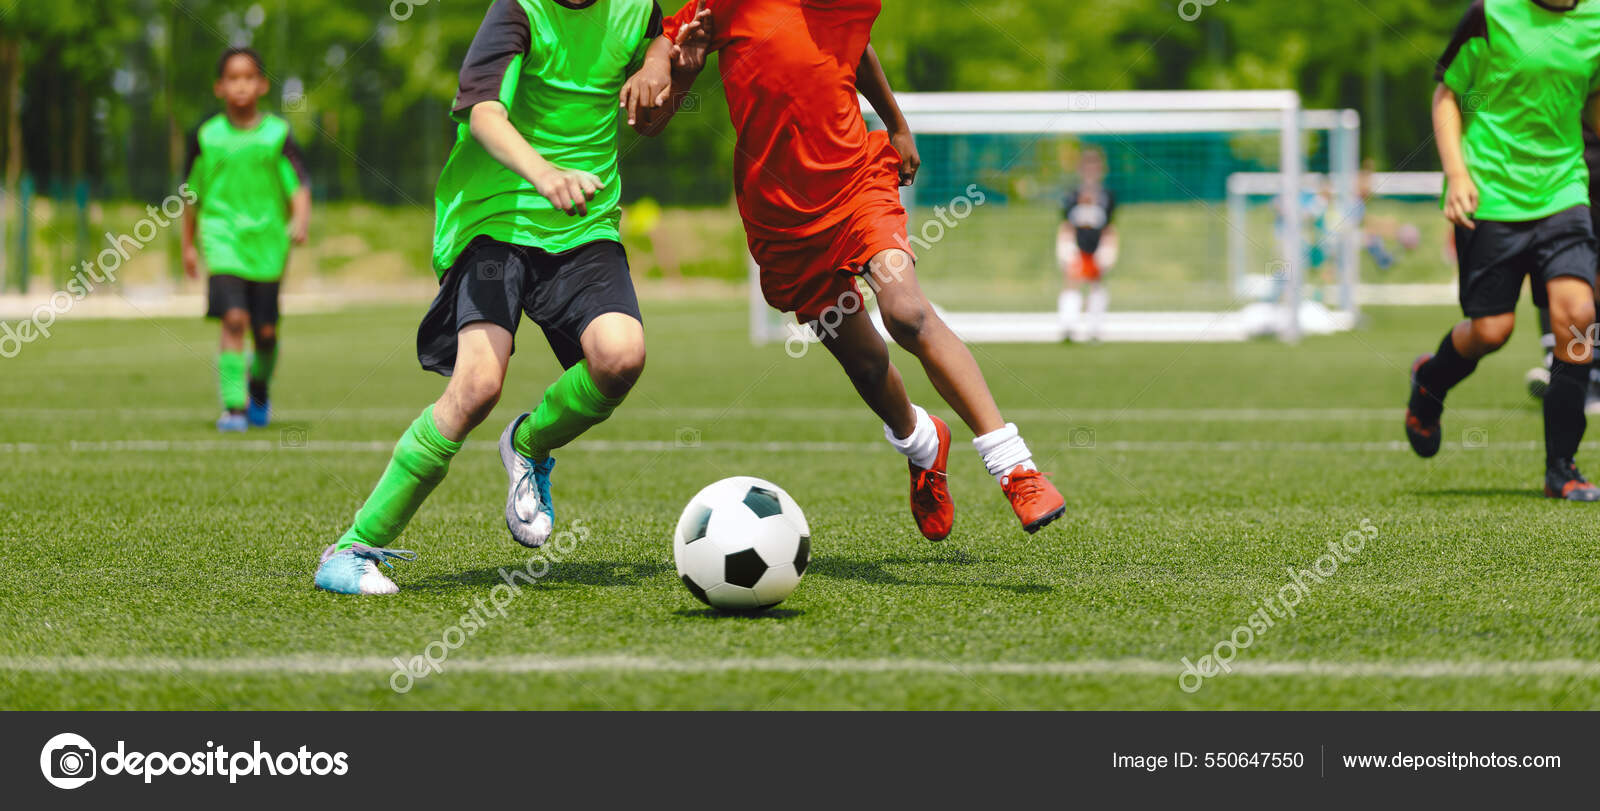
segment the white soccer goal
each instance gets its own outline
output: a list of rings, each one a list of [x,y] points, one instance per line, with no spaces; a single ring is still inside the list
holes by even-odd
[[[1107,280],[1112,302],[1099,336],[1106,341],[1227,341],[1267,335],[1293,341],[1305,332],[1349,327],[1355,311],[1323,314],[1318,303],[1304,301],[1306,238],[1301,228],[1259,234],[1246,227],[1239,238],[1258,241],[1264,270],[1278,281],[1268,290],[1240,291],[1230,246],[1229,177],[1243,173],[1271,173],[1279,180],[1275,205],[1285,222],[1302,222],[1302,190],[1308,159],[1337,182],[1341,194],[1354,195],[1359,156],[1359,117],[1352,111],[1304,111],[1294,91],[1140,91],[1092,93],[958,93],[902,94],[898,98],[917,137],[923,163],[917,184],[904,192],[920,280],[930,299],[964,340],[978,342],[1057,342],[1069,337],[1056,307],[1062,280],[1054,252],[1063,196],[1076,180],[1076,157],[1091,146],[1107,156],[1122,258]],[[750,336],[757,344],[811,336],[765,306],[752,268]],[[874,127],[879,124],[864,100],[863,112]]]

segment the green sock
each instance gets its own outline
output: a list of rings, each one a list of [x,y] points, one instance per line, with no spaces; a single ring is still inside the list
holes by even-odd
[[[445,477],[452,457],[461,449],[462,443],[446,439],[438,430],[433,420],[433,406],[428,406],[397,443],[391,461],[371,495],[357,513],[353,524],[336,545],[339,550],[347,549],[357,543],[384,548],[398,537],[422,503]]]
[[[582,361],[570,368],[546,390],[543,400],[531,416],[520,424],[513,438],[514,448],[520,453],[533,459],[544,459],[553,450],[564,446],[593,426],[607,420],[624,398],[607,398],[599,390],[589,373],[586,361]]]
[[[246,405],[246,394],[245,357],[241,351],[220,351],[217,365],[218,369],[220,398],[223,408],[231,411],[244,409]]]

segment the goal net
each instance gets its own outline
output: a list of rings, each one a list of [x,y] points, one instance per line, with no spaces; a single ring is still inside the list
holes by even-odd
[[[1304,195],[1308,171],[1333,184],[1348,209],[1356,193],[1359,120],[1353,111],[1302,111],[1297,93],[1289,91],[1159,91],[1088,93],[961,93],[901,94],[898,98],[916,136],[922,164],[915,186],[903,190],[919,281],[930,299],[964,340],[980,342],[1053,342],[1084,337],[1089,311],[1064,312],[1065,279],[1057,245],[1068,196],[1081,185],[1087,155],[1100,160],[1111,196],[1118,255],[1102,276],[1109,302],[1091,337],[1112,341],[1220,341],[1265,336],[1294,340],[1304,333],[1347,328],[1354,320],[1353,304],[1309,298],[1305,272],[1313,260],[1310,209],[1316,201]],[[771,311],[761,298],[752,267],[751,335],[757,343],[815,336]],[[1232,219],[1230,178],[1252,176],[1244,199],[1245,221]],[[1278,185],[1258,204],[1261,177]],[[862,104],[870,126],[880,126],[869,105]],[[1235,265],[1242,240],[1246,265]],[[1254,226],[1266,215],[1266,231]]]

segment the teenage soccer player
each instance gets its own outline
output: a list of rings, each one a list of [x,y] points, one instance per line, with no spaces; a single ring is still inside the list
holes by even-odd
[[[1512,332],[1516,304],[1524,277],[1532,274],[1535,302],[1549,307],[1553,331],[1572,340],[1556,340],[1544,408],[1546,458],[1545,495],[1576,501],[1600,501],[1600,491],[1580,474],[1574,458],[1586,427],[1584,403],[1592,358],[1587,336],[1594,319],[1595,237],[1590,218],[1581,129],[1587,101],[1600,86],[1600,12],[1575,0],[1479,0],[1471,5],[1437,66],[1433,113],[1435,133],[1447,180],[1443,206],[1446,217],[1455,224],[1462,308],[1467,318],[1446,334],[1435,354],[1422,356],[1413,364],[1405,430],[1413,449],[1424,458],[1437,454],[1442,440],[1440,418],[1446,393],[1475,369],[1479,359],[1502,346]]]
[[[884,421],[886,439],[909,460],[912,511],[921,532],[931,540],[943,539],[951,531],[954,513],[945,478],[952,433],[944,422],[911,403],[886,346],[861,305],[857,277],[865,275],[874,289],[884,323],[897,343],[917,357],[937,390],[976,435],[974,444],[1026,530],[1033,533],[1065,513],[1063,497],[1038,469],[1015,425],[1005,422],[971,353],[934,311],[920,289],[906,234],[907,218],[897,187],[913,182],[920,162],[914,141],[869,41],[880,0],[839,0],[827,3],[787,0],[695,0],[666,22],[667,37],[704,13],[709,36],[696,40],[695,55],[681,60],[665,109],[669,111],[691,84],[706,51],[720,51],[720,71],[737,137],[735,164],[736,195],[766,300],[779,310],[795,312],[802,322],[820,322],[822,339],[871,409]],[[889,130],[869,133],[860,112],[857,92],[867,97]]]
[[[552,453],[610,416],[639,378],[646,358],[640,311],[619,234],[618,127],[620,91],[661,30],[661,11],[652,0],[495,0],[468,50],[451,114],[458,124],[458,137],[437,184],[433,266],[442,287],[417,332],[421,366],[451,378],[441,398],[423,411],[399,441],[387,470],[343,537],[324,551],[314,581],[319,588],[343,594],[390,594],[398,588],[377,566],[392,558],[411,559],[412,553],[386,549],[441,480],[469,432],[485,420],[498,402],[522,314],[539,325],[565,372],[548,388],[536,410],[513,419],[500,436],[499,451],[510,481],[504,519],[514,540],[528,547],[540,547],[553,531]]]
[[[1117,231],[1112,222],[1116,204],[1114,196],[1105,185],[1106,165],[1103,152],[1090,147],[1081,154],[1079,169],[1079,184],[1063,200],[1063,218],[1057,237],[1057,257],[1065,281],[1058,305],[1063,332],[1071,339],[1098,340],[1101,322],[1108,308],[1109,298],[1102,275],[1110,271],[1117,261],[1119,246]],[[1088,285],[1088,310],[1082,333],[1076,331],[1084,303],[1082,287]]]
[[[259,55],[247,48],[230,48],[219,60],[214,91],[225,110],[205,121],[190,135],[185,174],[198,202],[186,210],[181,231],[185,273],[197,279],[202,258],[208,269],[208,318],[220,319],[222,327],[217,365],[222,414],[216,425],[221,432],[245,431],[249,425],[266,426],[270,417],[268,389],[276,363],[280,285],[291,243],[304,244],[309,229],[312,196],[302,154],[284,119],[259,111],[259,100],[271,89]],[[253,355],[247,364],[243,348],[247,331],[253,338]]]

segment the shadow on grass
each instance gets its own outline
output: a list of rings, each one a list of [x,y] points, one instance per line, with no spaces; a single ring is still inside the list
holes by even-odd
[[[757,612],[729,612],[707,607],[698,609],[682,609],[672,612],[679,617],[710,620],[783,621],[802,616],[805,612],[799,609],[783,608],[775,608]]]
[[[986,582],[967,579],[948,580],[920,577],[904,577],[886,568],[892,566],[914,566],[926,568],[940,565],[971,566],[979,561],[964,550],[954,549],[947,553],[919,556],[900,556],[878,559],[857,559],[830,557],[814,559],[806,573],[830,578],[859,581],[876,585],[935,587],[977,587],[1005,591],[1020,595],[1047,594],[1054,591],[1054,587],[1043,584]]]
[[[1452,488],[1448,489],[1425,491],[1419,491],[1417,495],[1428,497],[1470,497],[1477,498],[1493,496],[1503,496],[1545,499],[1546,497],[1539,489],[1531,488]]]
[[[543,587],[560,586],[582,586],[615,587],[635,586],[656,577],[675,573],[671,566],[654,562],[570,561],[550,562],[548,571],[536,581]],[[485,590],[506,582],[502,569],[508,574],[522,572],[514,580],[519,585],[526,585],[524,565],[510,564],[504,567],[486,567],[427,577],[406,587],[420,590],[446,591],[463,587]]]

